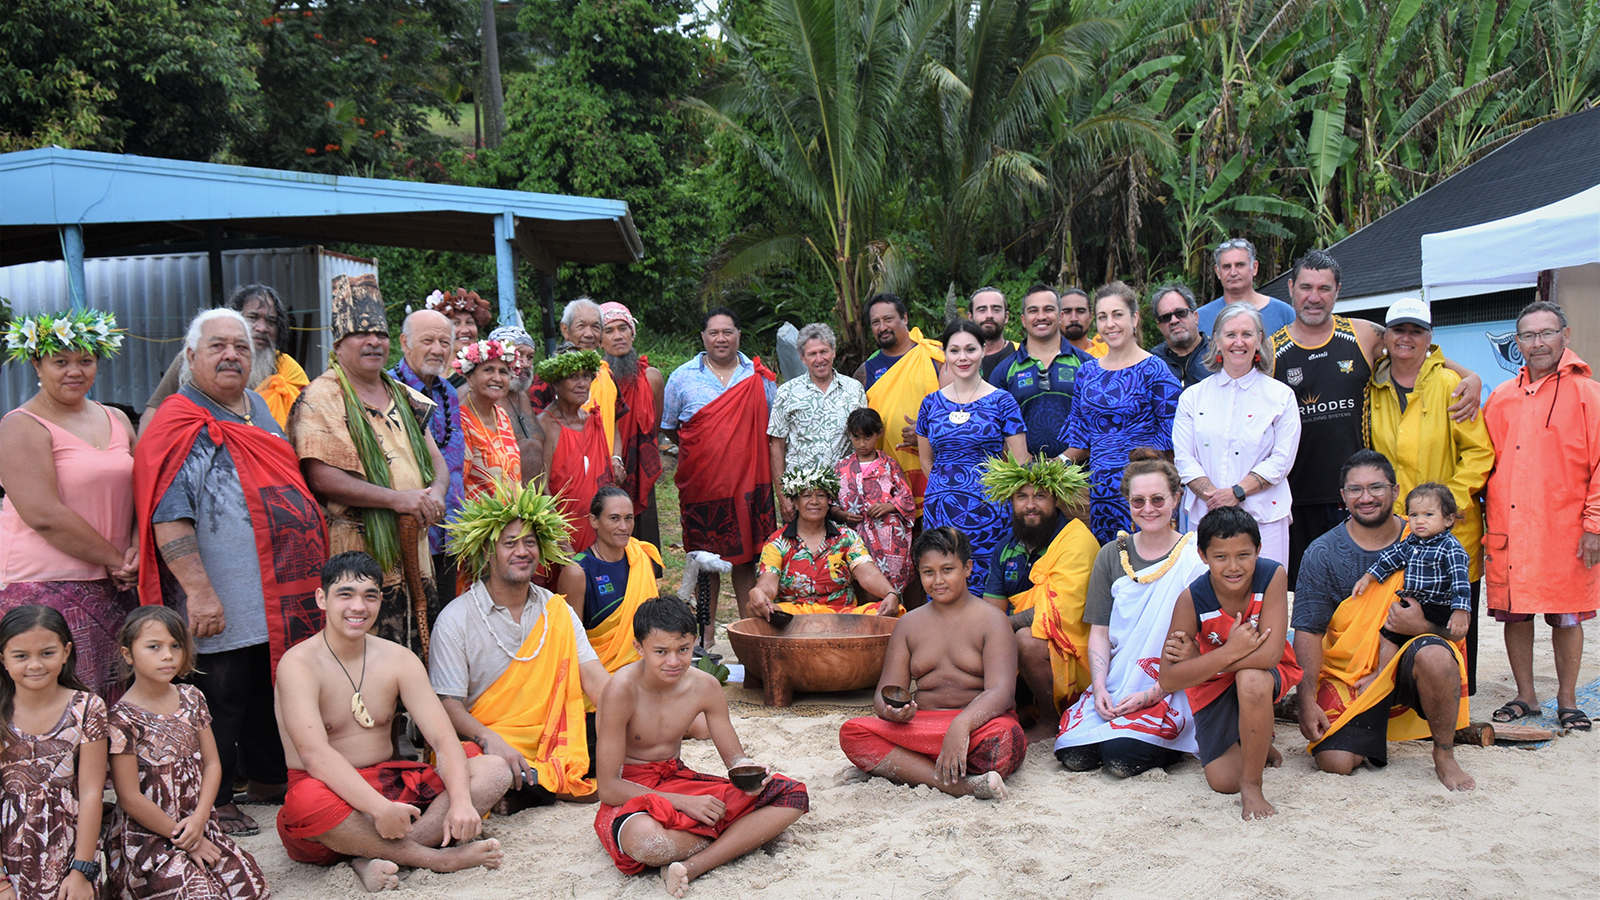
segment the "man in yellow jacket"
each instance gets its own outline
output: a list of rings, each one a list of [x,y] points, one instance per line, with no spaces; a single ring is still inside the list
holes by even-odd
[[[1479,500],[1496,457],[1483,416],[1464,422],[1453,420],[1448,411],[1461,378],[1444,366],[1444,354],[1432,342],[1430,306],[1418,299],[1403,298],[1389,308],[1383,340],[1387,355],[1377,360],[1370,381],[1367,429],[1371,448],[1385,455],[1395,466],[1398,485],[1395,508],[1398,515],[1405,515],[1405,498],[1416,485],[1433,481],[1449,486],[1460,512],[1452,531],[1468,554],[1472,592],[1473,618],[1467,638],[1468,694],[1475,693],[1479,602],[1483,561],[1484,516]]]

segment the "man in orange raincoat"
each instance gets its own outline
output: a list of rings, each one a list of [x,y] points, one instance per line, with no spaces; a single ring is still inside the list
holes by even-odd
[[[1488,481],[1484,573],[1490,613],[1505,626],[1505,643],[1518,695],[1494,714],[1495,722],[1507,722],[1538,713],[1539,704],[1533,679],[1534,617],[1541,612],[1551,627],[1557,678],[1557,718],[1563,727],[1587,731],[1592,725],[1574,696],[1583,650],[1582,622],[1595,616],[1600,602],[1600,411],[1600,384],[1593,379],[1591,367],[1567,347],[1570,335],[1566,318],[1559,305],[1541,300],[1524,307],[1517,320],[1516,343],[1526,362],[1518,377],[1495,388],[1484,408],[1484,417],[1498,456]]]

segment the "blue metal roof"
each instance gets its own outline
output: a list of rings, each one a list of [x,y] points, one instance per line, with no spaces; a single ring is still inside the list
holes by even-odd
[[[0,264],[60,257],[58,226],[82,225],[88,255],[155,241],[194,236],[217,224],[231,233],[273,234],[312,239],[492,254],[496,252],[496,225],[529,260],[548,273],[558,262],[631,263],[642,259],[643,249],[626,203],[621,201],[417,182],[338,176],[54,148],[0,154]]]

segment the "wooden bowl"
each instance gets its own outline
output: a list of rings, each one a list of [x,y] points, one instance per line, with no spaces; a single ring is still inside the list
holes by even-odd
[[[727,636],[745,670],[747,684],[762,683],[766,706],[782,707],[792,706],[794,692],[837,692],[873,688],[879,679],[888,642],[898,619],[871,615],[833,614],[798,615],[786,628],[780,630],[761,618],[745,618],[728,625]]]
[[[764,766],[758,765],[742,765],[733,767],[728,770],[728,778],[733,785],[740,790],[748,792],[758,789],[767,776],[767,772]]]
[[[895,685],[884,686],[881,692],[882,698],[887,705],[896,708],[902,708],[908,705],[912,699],[911,693],[907,688]]]

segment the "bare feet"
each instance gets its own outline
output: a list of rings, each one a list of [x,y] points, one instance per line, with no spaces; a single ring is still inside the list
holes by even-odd
[[[1445,748],[1435,747],[1433,751],[1434,762],[1437,776],[1441,782],[1449,791],[1470,791],[1476,788],[1475,780],[1462,769],[1456,761],[1453,752],[1453,748]]]
[[[980,799],[993,800],[1005,800],[1008,796],[1008,791],[1002,777],[996,771],[984,774],[972,776],[967,779],[968,784],[971,785],[973,795]]]
[[[676,898],[682,898],[686,894],[690,879],[687,868],[680,862],[674,862],[662,868],[661,872],[666,890],[669,895]]]
[[[1266,801],[1259,786],[1241,785],[1242,819],[1247,820],[1264,819],[1276,814],[1275,806]]]
[[[451,872],[479,866],[490,869],[498,868],[503,861],[504,855],[499,841],[493,838],[466,843],[446,851],[447,860],[432,870],[440,872]]]
[[[354,858],[349,863],[368,892],[378,892],[386,890],[395,890],[399,887],[398,867],[395,863],[380,859]]]
[[[1265,764],[1268,767],[1276,768],[1282,766],[1283,760],[1281,752],[1274,746],[1269,744],[1269,749]]]

